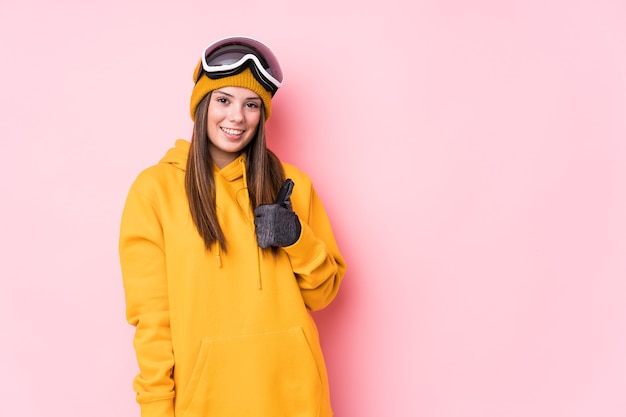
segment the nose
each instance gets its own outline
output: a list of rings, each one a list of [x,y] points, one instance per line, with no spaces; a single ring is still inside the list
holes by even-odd
[[[243,120],[244,119],[244,115],[243,110],[238,106],[231,106],[229,109],[229,120],[235,122],[239,122]]]

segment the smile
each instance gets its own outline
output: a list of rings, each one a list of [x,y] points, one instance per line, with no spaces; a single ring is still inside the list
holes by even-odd
[[[229,135],[241,135],[244,131],[244,130],[228,128],[221,127],[221,130],[225,133]]]

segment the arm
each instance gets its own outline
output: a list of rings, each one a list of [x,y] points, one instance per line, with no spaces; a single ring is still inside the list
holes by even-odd
[[[290,258],[305,303],[310,310],[318,310],[324,308],[335,298],[346,269],[346,264],[338,249],[330,223],[322,203],[312,185],[309,185],[308,195],[309,207],[300,209],[298,213],[302,228],[299,239],[292,245],[284,248]],[[294,207],[298,207],[298,203],[294,201]]]
[[[134,344],[140,372],[136,377],[133,385],[143,417],[174,417],[174,383],[172,377],[174,359],[170,333],[169,311],[162,232],[157,212],[151,201],[132,188],[127,199],[122,218],[119,247],[126,302],[126,313],[128,322],[136,328],[134,339]]]

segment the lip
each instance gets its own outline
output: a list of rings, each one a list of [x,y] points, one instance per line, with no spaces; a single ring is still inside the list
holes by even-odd
[[[220,129],[223,133],[227,137],[235,139],[241,137],[245,132],[245,130],[241,129],[224,127],[220,127]]]

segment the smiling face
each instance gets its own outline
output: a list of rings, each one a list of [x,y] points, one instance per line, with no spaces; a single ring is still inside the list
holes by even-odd
[[[212,91],[208,107],[207,122],[207,130],[209,138],[209,149],[212,158],[216,165],[221,169],[236,159],[255,136],[260,121],[262,100],[254,91],[245,88],[228,86]]]

